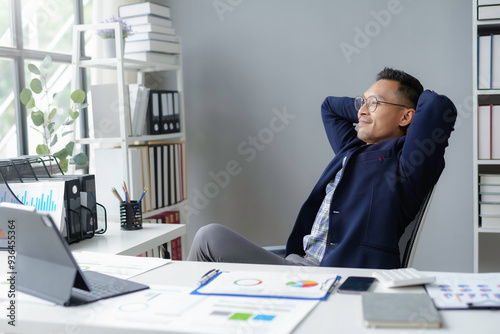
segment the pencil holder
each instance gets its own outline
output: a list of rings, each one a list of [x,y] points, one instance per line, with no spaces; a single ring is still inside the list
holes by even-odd
[[[132,201],[129,203],[120,203],[120,217],[121,229],[128,230],[135,230],[142,229],[142,214],[141,203],[137,203],[137,201]]]

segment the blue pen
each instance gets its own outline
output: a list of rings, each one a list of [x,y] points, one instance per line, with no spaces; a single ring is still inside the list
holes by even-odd
[[[337,284],[341,279],[341,277],[339,274],[335,279],[332,284],[329,288],[328,291],[329,293],[333,292],[334,289]]]
[[[147,191],[147,187],[144,187],[143,191],[138,201],[136,202],[139,203],[142,201],[142,200],[144,196]]]
[[[332,288],[331,286],[332,292],[333,290],[338,283],[340,282],[341,278],[341,277],[342,276],[338,275],[335,280],[335,281],[332,286]]]

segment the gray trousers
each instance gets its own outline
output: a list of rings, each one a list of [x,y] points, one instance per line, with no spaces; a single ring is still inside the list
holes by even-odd
[[[284,258],[269,251],[243,237],[225,226],[218,224],[209,224],[199,229],[194,238],[187,261],[221,262],[259,264],[290,265],[318,266],[319,262],[315,258],[305,257],[295,254],[291,254]]]

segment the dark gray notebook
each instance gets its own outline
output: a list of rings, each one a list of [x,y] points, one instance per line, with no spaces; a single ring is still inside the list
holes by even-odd
[[[363,316],[365,325],[369,327],[401,327],[424,328],[436,328],[441,327],[442,322],[441,317],[434,305],[431,298],[425,293],[378,293],[368,292],[362,294],[362,298]]]

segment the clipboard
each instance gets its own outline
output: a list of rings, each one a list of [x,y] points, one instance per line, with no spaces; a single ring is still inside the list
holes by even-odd
[[[212,278],[194,290],[191,294],[200,295],[234,296],[243,297],[275,298],[313,300],[326,300],[342,277],[330,274],[306,273],[308,272],[292,274],[288,273],[258,272],[234,271],[230,272],[224,271],[218,273]]]

